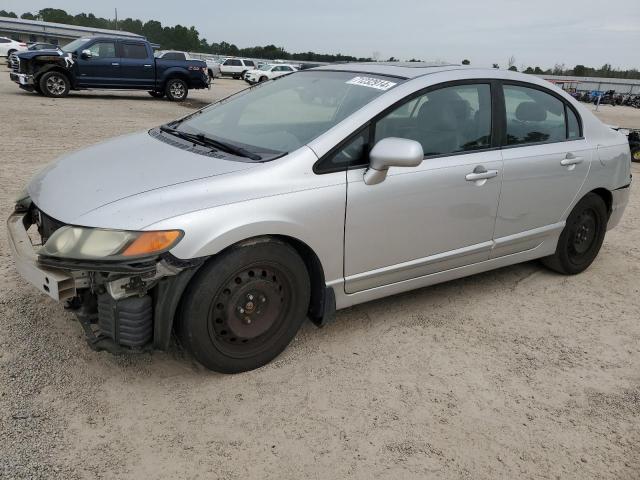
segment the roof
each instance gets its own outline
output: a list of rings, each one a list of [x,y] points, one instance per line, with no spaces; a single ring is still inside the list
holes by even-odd
[[[362,63],[344,63],[327,65],[315,68],[317,70],[347,71],[392,76],[410,79],[429,74],[445,71],[470,68],[465,66],[450,64],[435,64],[423,62],[364,62]]]
[[[129,32],[117,30],[104,29],[65,24],[35,20],[31,20],[8,17],[0,17],[0,30],[8,30],[21,32],[57,35],[80,37],[88,35],[106,35],[114,37],[139,38],[144,38],[144,36]]]

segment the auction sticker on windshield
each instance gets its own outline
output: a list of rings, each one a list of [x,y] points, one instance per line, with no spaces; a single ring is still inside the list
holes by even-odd
[[[387,90],[391,88],[397,84],[393,82],[372,77],[362,77],[358,76],[346,82],[346,84],[357,85],[363,86],[380,90]]]

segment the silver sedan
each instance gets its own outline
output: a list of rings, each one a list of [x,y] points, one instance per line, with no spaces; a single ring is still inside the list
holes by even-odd
[[[173,332],[204,366],[227,374],[254,369],[272,360],[287,346],[306,317],[321,327],[338,310],[355,304],[536,258],[560,274],[573,275],[587,269],[597,256],[607,230],[618,225],[629,196],[630,156],[627,138],[598,121],[589,110],[552,85],[536,77],[500,70],[450,66],[430,67],[418,64],[341,64],[303,71],[255,86],[164,126],[116,139],[67,155],[38,174],[27,186],[7,224],[16,267],[38,289],[74,309],[92,348],[109,350],[167,348]]]

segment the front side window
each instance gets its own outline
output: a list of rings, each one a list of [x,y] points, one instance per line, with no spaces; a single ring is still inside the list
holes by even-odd
[[[123,50],[122,54],[124,59],[125,58],[142,59],[147,58],[147,51],[145,45],[141,44],[135,44],[125,43],[122,44]]]
[[[240,144],[255,151],[290,152],[301,147],[325,132],[374,99],[401,82],[402,80],[372,74],[360,75],[349,72],[325,71],[306,71],[284,76],[277,80],[237,94],[229,99],[213,105],[184,121],[179,128],[191,133],[198,133]]]
[[[107,58],[112,58],[116,57],[116,48],[114,42],[96,42],[88,48],[91,53],[92,57]]]
[[[396,137],[414,140],[421,143],[425,156],[443,155],[489,148],[491,144],[491,89],[489,84],[465,84],[433,90],[400,105],[378,121],[375,128],[375,142],[388,137]]]
[[[537,89],[514,85],[503,85],[506,114],[506,145],[515,145],[535,143],[564,141],[567,137],[567,129],[565,121],[565,103],[554,96]]]

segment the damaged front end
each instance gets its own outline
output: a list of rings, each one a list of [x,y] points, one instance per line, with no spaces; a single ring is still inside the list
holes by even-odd
[[[8,221],[9,241],[17,269],[23,277],[53,299],[66,302],[66,308],[74,313],[82,325],[91,348],[118,353],[125,351],[144,351],[152,348],[166,349],[169,345],[174,317],[182,292],[203,261],[181,261],[167,252],[178,241],[170,235],[151,235],[155,232],[124,232],[69,226],[50,217],[27,199],[19,202]]]
[[[37,82],[39,77],[44,73],[53,69],[66,73],[69,78],[73,78],[73,69],[74,61],[71,53],[66,53],[58,50],[54,51],[43,50],[39,51],[29,51],[12,55],[11,64],[10,79],[19,85],[23,90],[32,91],[37,88]]]

